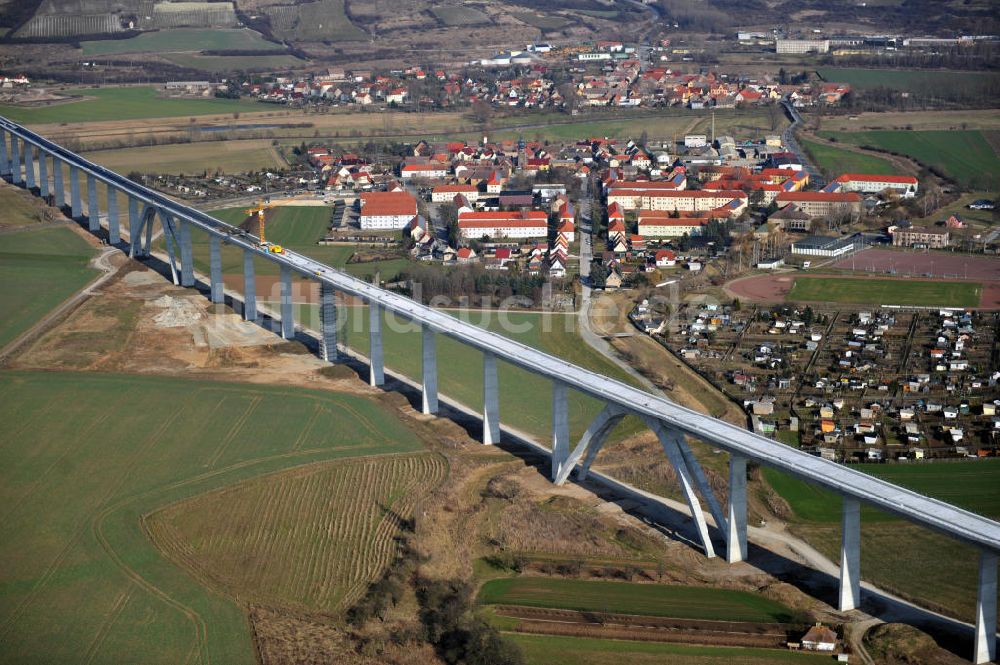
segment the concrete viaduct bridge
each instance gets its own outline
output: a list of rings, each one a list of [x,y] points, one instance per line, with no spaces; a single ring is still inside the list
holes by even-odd
[[[102,229],[97,187],[107,188],[107,228],[110,244],[121,244],[121,223],[128,223],[128,253],[133,257],[149,256],[155,220],[162,226],[174,282],[185,287],[195,285],[192,250],[192,232],[208,234],[210,255],[210,300],[224,302],[221,247],[225,243],[244,250],[244,318],[257,320],[254,258],[279,264],[281,334],[286,338],[294,337],[292,282],[293,274],[320,283],[320,354],[326,361],[337,361],[336,292],[362,299],[370,306],[370,384],[382,385],[384,376],[381,328],[384,310],[417,324],[422,330],[422,411],[428,415],[438,412],[436,335],[445,335],[483,352],[482,441],[488,445],[501,440],[497,359],[552,380],[552,411],[551,480],[562,485],[574,470],[583,479],[612,429],[626,415],[638,416],[656,433],[680,483],[702,547],[709,558],[716,554],[702,506],[703,500],[724,538],[726,560],[737,563],[747,556],[746,462],[751,460],[831,490],[840,496],[843,506],[838,609],[846,611],[856,608],[860,600],[860,506],[863,502],[976,547],[980,553],[974,663],[984,663],[996,659],[997,582],[1000,524],[987,518],[778,443],[734,425],[704,415],[458,319],[293,252],[271,253],[260,247],[257,238],[95,164],[6,119],[0,117],[0,175],[45,197],[52,195],[59,206],[66,202],[64,167],[68,168],[71,215],[78,220],[87,219],[91,232]],[[697,438],[730,454],[728,505],[720,506],[684,437]],[[606,404],[578,442],[570,442],[567,400],[570,389],[589,394]],[[118,210],[118,193],[128,198],[127,214]],[[85,215],[80,194],[85,178],[88,206]]]

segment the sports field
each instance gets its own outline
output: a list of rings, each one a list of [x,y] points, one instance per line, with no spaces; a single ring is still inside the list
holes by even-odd
[[[901,279],[861,279],[826,277],[797,277],[787,299],[794,301],[838,302],[866,304],[964,307],[975,307],[979,305],[982,293],[982,285],[968,282],[944,282]]]
[[[344,596],[343,575],[357,580],[362,572],[316,577],[336,566],[291,543],[322,544],[332,539],[368,552],[396,532],[380,520],[364,539],[350,526],[349,511],[336,497],[382,502],[386,508],[406,506],[404,486],[387,478],[379,491],[338,490],[339,477],[358,477],[365,467],[317,466],[313,475],[301,465],[376,454],[420,452],[421,440],[388,409],[364,397],[296,388],[106,374],[4,372],[0,374],[0,438],[4,459],[0,500],[0,663],[111,663],[254,662],[254,655],[244,603],[211,589],[228,589],[227,579],[278,605],[297,599],[304,605]],[[144,531],[143,517],[164,508],[186,554],[204,562],[203,574],[223,582],[207,587],[159,553]],[[247,571],[259,562],[234,555],[241,538],[254,535],[270,535],[274,550],[249,549],[265,561],[282,554],[282,571]],[[301,486],[282,475],[246,480],[294,468],[310,480]],[[219,502],[200,496],[225,486],[236,493]],[[270,492],[267,503],[239,504]],[[250,530],[245,511],[258,507]],[[378,515],[395,525],[391,513],[380,509]],[[375,518],[370,506],[362,511],[368,520]],[[293,514],[297,531],[288,529]],[[436,472],[422,477],[432,483]]]
[[[485,583],[479,592],[478,601],[485,605],[520,605],[524,606],[690,619],[756,622],[787,622],[793,619],[793,609],[754,593],[707,587],[691,587],[675,585],[648,584],[541,577],[516,577],[491,580]]]
[[[260,110],[256,102],[212,98],[208,99],[181,99],[160,97],[154,88],[143,86],[136,87],[75,89],[72,94],[82,96],[86,99],[37,108],[28,108],[21,106],[0,105],[0,114],[16,122],[31,125],[50,123],[66,123],[117,120],[115,121],[162,117],[180,117]]]
[[[896,174],[898,170],[887,160],[876,156],[854,152],[823,143],[800,138],[799,143],[820,169],[824,172],[835,176],[844,173],[889,174]]]
[[[506,638],[512,640],[522,647],[528,665],[621,665],[625,663],[632,665],[768,665],[772,663],[830,663],[830,656],[826,655],[768,649],[693,646],[676,644],[543,635],[505,634]]]
[[[1000,159],[984,132],[979,130],[900,131],[881,130],[857,132],[820,132],[821,136],[860,146],[871,146],[909,156],[952,177],[965,188],[995,188],[1000,177]]]
[[[974,617],[978,553],[974,548],[868,507],[862,506],[862,577],[881,587],[932,608],[968,621]],[[995,519],[1000,516],[1000,460],[977,460],[968,462],[879,465],[859,465],[854,468]],[[768,469],[763,469],[766,480],[790,505],[794,511],[793,532],[803,537],[832,561],[839,560],[841,501],[836,494]]]
[[[861,90],[878,87],[884,87],[913,92],[920,92],[941,87],[972,89],[991,84],[995,85],[1000,75],[990,72],[882,69],[822,67],[816,71],[827,81],[848,83],[853,87]]]
[[[0,292],[0,308],[5,313],[0,319],[0,347],[4,346],[97,276],[99,272],[87,265],[97,252],[70,228],[27,229],[4,235],[0,241],[0,283],[4,284]],[[0,197],[1,202],[8,197]]]
[[[144,52],[157,53],[196,52],[206,50],[252,50],[257,51],[270,50],[281,51],[285,48],[280,44],[265,40],[259,33],[248,29],[200,29],[191,28],[165,30],[144,33],[128,39],[88,41],[81,42],[83,56],[94,56]]]

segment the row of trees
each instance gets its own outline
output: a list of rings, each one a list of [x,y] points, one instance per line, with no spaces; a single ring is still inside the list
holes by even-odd
[[[419,626],[407,631],[393,629],[392,640],[402,645],[415,640],[433,645],[441,659],[450,665],[523,665],[524,655],[516,644],[502,638],[498,631],[475,611],[473,587],[465,580],[438,580],[427,578],[418,572],[419,554],[405,541],[398,557],[380,579],[369,585],[364,596],[347,612],[347,620],[354,627],[361,628],[370,621],[385,621],[390,610],[398,605],[412,585],[419,605]],[[412,521],[403,525],[412,534]]]

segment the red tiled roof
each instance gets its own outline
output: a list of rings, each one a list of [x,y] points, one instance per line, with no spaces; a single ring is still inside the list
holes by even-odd
[[[417,203],[411,194],[405,192],[373,192],[361,194],[361,216],[390,216],[417,215]]]

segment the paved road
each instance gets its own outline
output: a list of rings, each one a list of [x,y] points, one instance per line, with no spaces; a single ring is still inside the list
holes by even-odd
[[[826,180],[817,167],[810,161],[809,157],[797,142],[795,138],[795,132],[802,121],[800,114],[788,100],[782,102],[783,107],[792,120],[791,124],[782,131],[782,143],[794,153],[809,175],[810,185],[819,190],[826,185]]]

